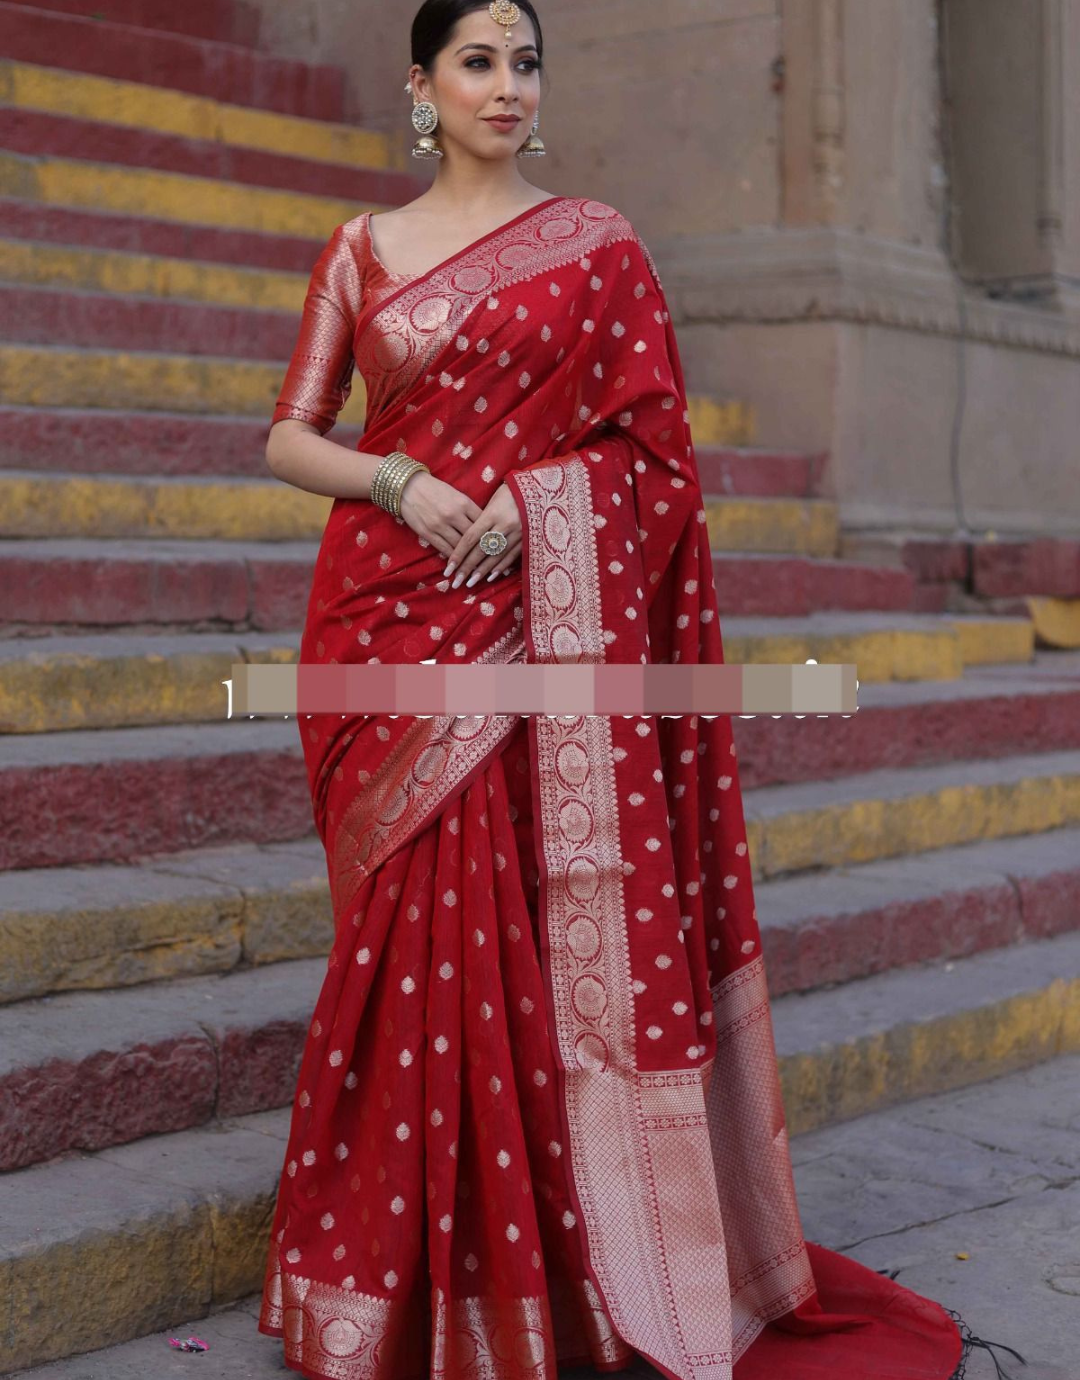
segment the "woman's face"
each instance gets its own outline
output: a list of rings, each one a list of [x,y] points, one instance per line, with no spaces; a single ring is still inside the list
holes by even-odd
[[[451,39],[438,55],[431,81],[418,66],[413,68],[414,84],[421,98],[433,101],[439,116],[437,135],[442,146],[458,143],[478,158],[491,160],[514,156],[529,135],[539,105],[540,80],[533,25],[524,11],[506,39],[506,27],[494,23],[487,8],[469,13],[459,20]],[[487,117],[505,114],[521,117],[506,129],[487,122]]]

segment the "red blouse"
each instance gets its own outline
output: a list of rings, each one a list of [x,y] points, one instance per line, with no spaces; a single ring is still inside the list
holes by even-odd
[[[375,254],[369,230],[370,211],[336,228],[314,267],[307,292],[297,343],[270,424],[291,417],[313,425],[324,436],[332,427],[351,393],[356,364],[354,338],[356,324],[362,312],[373,302],[389,296],[419,275],[389,273]]]

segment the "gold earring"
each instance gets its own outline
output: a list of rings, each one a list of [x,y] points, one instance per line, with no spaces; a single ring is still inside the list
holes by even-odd
[[[414,107],[412,113],[412,121],[414,128],[423,136],[413,145],[412,156],[421,159],[441,159],[444,155],[444,151],[433,134],[438,124],[438,111],[431,101],[418,101],[414,92]],[[411,82],[405,86],[406,93],[412,90]]]
[[[546,149],[542,141],[537,134],[539,123],[539,116],[538,111],[535,117],[530,135],[527,140],[517,152],[517,157],[538,157],[546,155]]]

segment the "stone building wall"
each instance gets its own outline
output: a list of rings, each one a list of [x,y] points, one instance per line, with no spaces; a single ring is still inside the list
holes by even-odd
[[[741,396],[756,407],[759,443],[830,450],[829,479],[846,527],[922,526],[1068,533],[1080,529],[1080,12],[1080,0],[590,0],[545,0],[541,7],[549,78],[541,104],[541,132],[550,155],[527,175],[554,193],[593,195],[624,210],[653,251],[673,311],[690,388]],[[414,7],[369,0],[253,0],[263,11],[264,45],[348,65],[355,117],[379,130],[400,132],[404,158],[411,144],[408,33]]]

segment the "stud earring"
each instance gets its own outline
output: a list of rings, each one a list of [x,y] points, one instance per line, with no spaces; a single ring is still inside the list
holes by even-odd
[[[517,152],[517,158],[546,156],[546,149],[542,141],[537,134],[539,123],[539,115],[537,111],[529,137]]]
[[[441,159],[445,153],[432,133],[438,125],[438,111],[431,101],[418,101],[414,92],[414,107],[412,113],[412,122],[414,127],[422,137],[417,140],[412,149],[412,156],[419,159]],[[412,91],[411,83],[405,86],[406,92]]]

